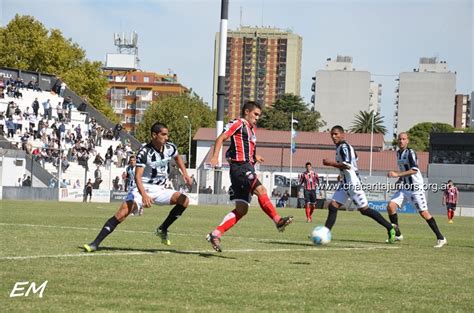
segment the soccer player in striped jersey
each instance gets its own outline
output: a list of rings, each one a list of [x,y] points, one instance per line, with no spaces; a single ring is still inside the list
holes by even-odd
[[[445,205],[447,209],[448,223],[452,224],[453,223],[454,213],[456,209],[457,202],[459,193],[457,187],[453,184],[452,180],[449,180],[447,186],[446,190],[444,191],[442,200],[442,204]]]
[[[168,141],[169,132],[167,126],[161,123],[157,122],[151,126],[151,141],[147,144],[141,147],[136,157],[135,184],[126,197],[115,215],[110,218],[105,224],[93,242],[84,246],[85,252],[93,252],[97,250],[101,242],[122,222],[136,209],[149,208],[152,204],[163,205],[174,205],[164,222],[157,228],[156,233],[161,239],[161,242],[166,245],[171,245],[170,241],[168,237],[168,227],[183,214],[189,203],[188,197],[180,192],[164,188],[168,177],[168,165],[171,160],[174,159],[183,176],[184,180],[187,185],[191,185],[192,181],[188,175],[186,168],[183,161],[179,155],[176,146]]]
[[[397,162],[399,167],[399,171],[389,171],[387,176],[391,178],[399,178],[397,184],[401,187],[392,197],[388,204],[387,209],[390,221],[397,226],[396,240],[403,240],[403,236],[400,231],[398,221],[397,208],[401,208],[406,201],[413,203],[419,213],[426,221],[437,237],[437,244],[433,247],[438,248],[443,247],[447,242],[446,238],[442,235],[433,216],[429,213],[426,199],[423,187],[423,178],[418,167],[416,154],[414,150],[408,148],[409,138],[407,133],[403,132],[398,135],[398,141]]]
[[[220,225],[213,231],[207,235],[207,239],[211,244],[214,250],[221,252],[220,239],[223,234],[237,223],[243,216],[247,214],[249,205],[253,194],[257,195],[259,204],[262,209],[273,221],[279,231],[283,231],[292,221],[292,216],[282,217],[278,215],[272,203],[267,194],[267,190],[260,182],[255,172],[254,165],[257,162],[261,163],[264,161],[262,157],[256,154],[256,124],[262,113],[262,107],[258,102],[249,101],[243,105],[240,119],[236,119],[230,122],[225,128],[223,133],[216,139],[210,165],[214,167],[218,166],[218,155],[222,146],[224,141],[230,139],[231,143],[229,148],[226,153],[226,157],[230,164],[230,177],[232,185],[229,190],[230,196],[230,200],[235,200],[235,209],[226,215]]]
[[[388,243],[393,243],[395,240],[395,227],[389,222],[377,211],[368,207],[368,202],[359,177],[357,162],[357,156],[352,146],[344,140],[344,128],[338,125],[331,128],[331,137],[336,147],[336,161],[332,161],[327,159],[322,160],[325,166],[331,166],[340,170],[340,175],[342,179],[328,207],[328,214],[325,226],[330,229],[335,225],[337,214],[337,210],[350,198],[362,215],[368,216],[381,225],[387,230],[388,236]]]
[[[309,224],[312,220],[312,216],[313,212],[316,207],[317,197],[316,193],[320,182],[318,174],[312,171],[312,166],[311,162],[306,162],[305,166],[307,170],[299,175],[299,184],[303,185],[305,205],[306,219]],[[321,191],[319,196],[322,196]]]

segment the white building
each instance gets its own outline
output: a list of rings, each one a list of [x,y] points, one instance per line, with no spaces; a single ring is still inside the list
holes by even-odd
[[[407,131],[413,126],[419,123],[426,122],[434,122],[445,123],[453,125],[454,121],[454,103],[456,83],[456,76],[454,72],[449,71],[445,61],[438,62],[437,58],[420,58],[419,69],[415,69],[411,72],[406,72],[400,73],[397,99],[395,103],[394,130],[395,134],[403,131]]]
[[[328,130],[335,125],[340,125],[347,129],[351,128],[356,115],[361,111],[372,111],[379,112],[380,108],[381,84],[374,83],[371,79],[371,74],[367,71],[358,71],[352,67],[352,57],[346,56],[339,56],[334,60],[329,59],[324,70],[318,70],[314,78],[315,80],[312,89],[314,92],[314,97],[312,101],[315,105],[315,110],[320,112],[322,119],[326,122]]]

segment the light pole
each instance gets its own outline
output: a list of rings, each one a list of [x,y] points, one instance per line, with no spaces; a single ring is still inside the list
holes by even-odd
[[[374,127],[374,123],[375,113],[373,109],[371,112],[371,129],[370,146],[370,153],[369,170],[369,176],[372,176],[372,166],[373,148],[373,143]]]
[[[191,167],[191,142],[192,130],[192,126],[190,122],[189,117],[186,115],[182,117],[184,117],[188,123],[189,132],[188,149],[188,169],[192,168]]]

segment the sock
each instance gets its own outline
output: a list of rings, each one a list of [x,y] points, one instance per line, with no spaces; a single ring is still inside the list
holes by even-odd
[[[113,216],[107,220],[102,229],[99,233],[96,238],[92,243],[94,246],[98,247],[103,240],[111,233],[113,232],[116,227],[121,222],[114,216]]]
[[[364,210],[360,210],[360,213],[371,218],[381,225],[385,227],[389,232],[392,227],[393,227],[390,222],[389,222],[377,211],[370,208],[368,208]]]
[[[334,225],[336,221],[338,209],[333,206],[332,203],[330,203],[328,209],[328,215],[325,223],[325,227],[329,228],[331,230]]]
[[[221,237],[224,233],[235,225],[242,217],[236,210],[232,211],[226,215],[221,223],[212,233],[214,236]]]
[[[162,231],[167,232],[169,227],[170,226],[179,218],[186,209],[187,208],[179,204],[176,204],[170,211],[168,216],[163,223],[159,227]]]
[[[258,201],[263,211],[276,223],[282,218],[277,214],[277,213],[274,206],[273,205],[267,194],[263,194],[263,195],[258,196]]]
[[[451,220],[453,219],[454,215],[454,211],[450,209],[448,211],[448,219]]]
[[[311,217],[311,215],[310,211],[311,213],[310,205],[308,204],[306,204],[305,209],[306,217],[308,221]]]
[[[431,219],[427,220],[427,222],[430,227],[435,234],[438,240],[444,239],[444,237],[440,232],[438,228],[437,224],[433,216]]]
[[[395,214],[389,215],[390,222],[393,224],[397,225],[396,229],[395,227],[396,232],[396,236],[400,236],[401,234],[401,230],[400,232],[398,225],[399,227],[398,222],[398,217],[397,213],[393,213]]]

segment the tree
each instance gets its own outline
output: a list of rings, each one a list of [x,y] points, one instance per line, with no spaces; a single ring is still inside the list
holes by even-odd
[[[155,103],[149,106],[145,112],[143,120],[138,126],[136,132],[136,136],[140,141],[145,142],[149,140],[150,136],[150,129],[153,124],[158,121],[166,124],[169,128],[169,140],[177,145],[180,154],[188,154],[188,149],[189,131],[188,120],[191,124],[192,128],[192,137],[200,127],[215,127],[215,121],[216,113],[209,108],[199,97],[186,94],[180,95],[168,95],[161,98]],[[188,116],[187,121],[183,116]]]
[[[387,128],[383,124],[383,117],[377,112],[374,117],[374,111],[360,111],[355,117],[352,127],[349,131],[356,133],[372,133],[372,118],[373,120],[373,133],[380,133],[384,135],[387,133]]]
[[[294,119],[298,120],[298,130],[305,131],[317,131],[326,124],[321,119],[319,112],[314,112],[309,110],[307,105],[303,101],[302,97],[291,94],[285,94],[275,102],[273,106],[264,110],[263,114],[258,123],[258,126],[270,130],[290,130],[291,126],[291,112],[294,116]]]
[[[415,125],[411,128],[407,132],[409,136],[410,143],[410,147],[416,151],[429,151],[429,137],[430,133],[451,133],[454,131],[454,127],[448,124],[444,123],[437,123],[426,122],[420,123]]]
[[[87,98],[89,102],[103,113],[110,119],[114,121],[118,120],[109,104],[105,100],[104,96],[106,92],[107,81],[101,70],[102,63],[90,61],[86,59],[84,50],[70,39],[65,39],[60,30],[56,29],[47,30],[43,24],[31,16],[21,16],[17,14],[5,27],[0,27],[0,64],[8,67],[52,74],[59,77],[75,92],[83,98]]]

